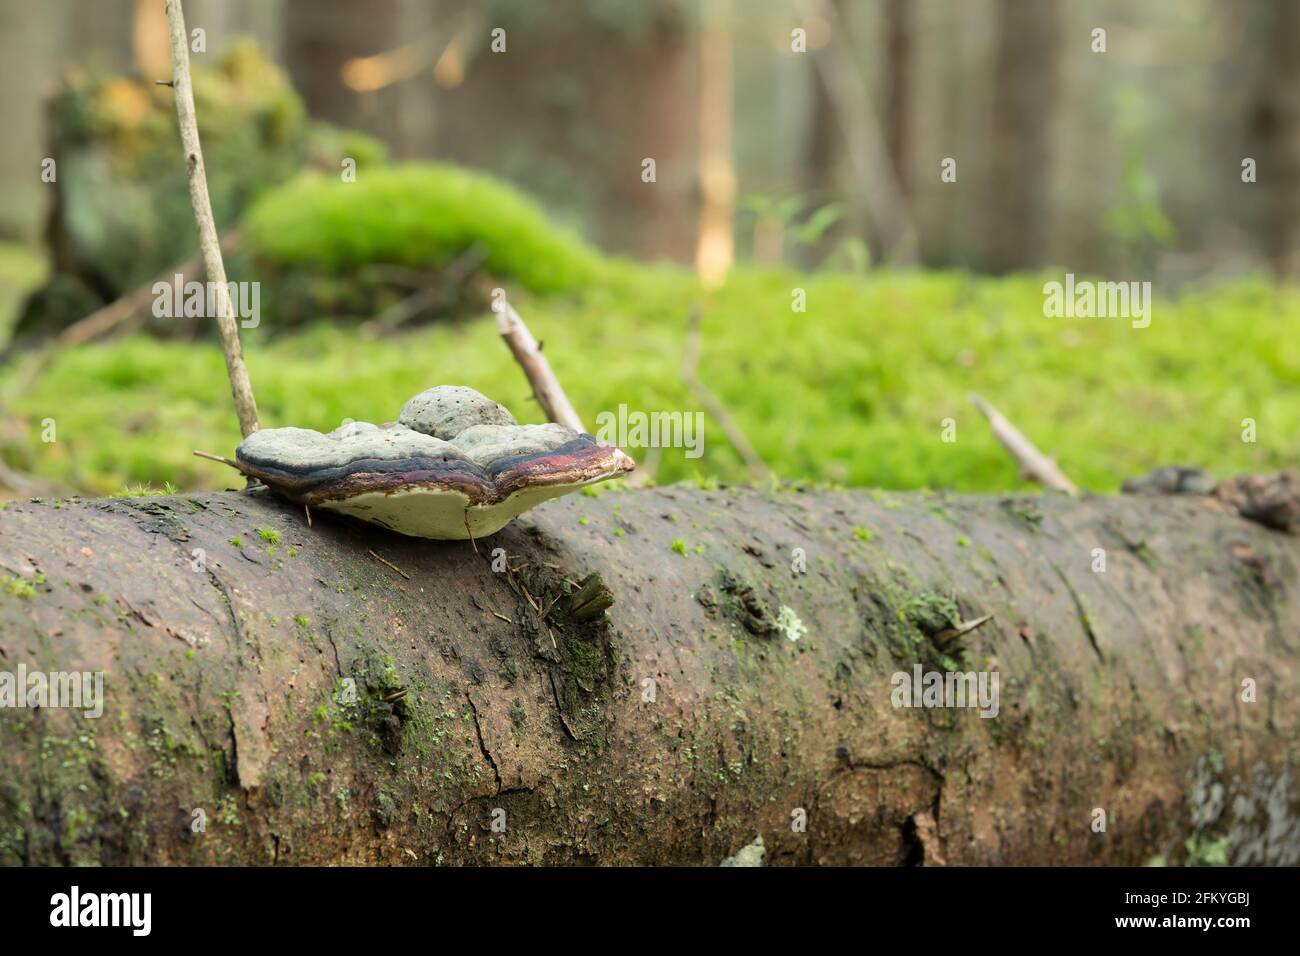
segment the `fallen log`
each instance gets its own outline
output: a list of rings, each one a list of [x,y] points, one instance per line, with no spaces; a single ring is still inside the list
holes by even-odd
[[[1238,517],[1212,497],[964,496],[665,488],[554,500],[477,543],[414,540],[318,513],[310,529],[302,512],[264,495],[237,492],[12,505],[0,513],[0,676],[25,671],[30,696],[0,710],[0,862],[10,864],[613,863],[940,864],[1215,862],[1293,864],[1300,860],[1296,781],[1300,540]],[[902,690],[919,673],[937,702],[953,703],[951,681],[933,688],[927,674],[972,673],[968,706],[919,706]],[[68,673],[103,674],[102,716],[95,718],[90,681],[80,711],[67,707]],[[66,696],[32,708],[31,674],[52,675]],[[996,675],[997,699],[975,701]]]

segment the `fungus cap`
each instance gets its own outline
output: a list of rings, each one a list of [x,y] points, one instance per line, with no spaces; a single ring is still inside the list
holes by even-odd
[[[632,470],[635,462],[621,450],[559,424],[519,425],[505,408],[467,387],[442,386],[420,393],[404,405],[400,421],[379,426],[364,422],[349,423],[327,434],[293,427],[260,430],[245,438],[235,451],[239,468],[287,498],[312,507],[345,513],[411,536],[453,540],[489,535],[538,503]]]
[[[427,435],[450,441],[466,429],[476,425],[516,425],[516,420],[508,410],[474,390],[464,386],[440,386],[424,391],[410,399],[403,405],[398,418],[399,423]]]

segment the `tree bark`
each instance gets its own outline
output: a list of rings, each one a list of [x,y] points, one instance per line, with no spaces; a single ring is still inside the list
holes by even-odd
[[[12,864],[384,863],[717,864],[761,835],[771,864],[998,864],[1194,862],[1219,850],[1230,863],[1295,863],[1300,857],[1296,786],[1300,541],[1229,514],[1210,497],[955,496],[666,488],[559,499],[476,544],[411,540],[316,512],[309,528],[302,512],[265,495],[226,493],[11,505],[0,518],[0,670],[105,672],[104,714],[96,720],[67,709],[0,708],[0,862]],[[895,708],[891,675],[922,669],[999,673],[999,715],[984,720],[972,709]],[[595,572],[614,595],[611,609],[601,609]],[[951,624],[994,618],[954,638]],[[1257,701],[1243,701],[1243,680],[1255,681]]]

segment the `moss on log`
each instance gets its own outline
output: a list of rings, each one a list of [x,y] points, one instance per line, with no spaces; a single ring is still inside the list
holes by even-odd
[[[0,709],[0,862],[10,864],[244,864],[719,863],[760,837],[774,864],[1298,862],[1299,541],[1228,514],[1210,498],[973,497],[669,488],[552,501],[493,537],[470,544],[415,540],[293,508],[270,497],[232,493],[12,505],[0,515],[0,671],[104,672],[105,704],[98,720],[68,709]],[[982,719],[975,709],[894,707],[892,675],[922,670],[998,673],[999,714]]]

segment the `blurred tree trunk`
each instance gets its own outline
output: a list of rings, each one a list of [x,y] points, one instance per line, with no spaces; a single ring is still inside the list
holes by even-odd
[[[996,144],[990,172],[989,233],[989,269],[998,273],[1041,265],[1050,234],[1052,165],[1051,122],[1058,93],[1058,30],[1060,11],[1054,3],[1001,0],[998,5],[998,50],[995,70],[991,143]]]
[[[1251,122],[1258,151],[1258,180],[1268,199],[1263,225],[1266,247],[1276,273],[1284,279],[1300,279],[1300,5],[1293,0],[1270,0],[1271,38],[1262,72],[1258,98]]]
[[[699,170],[701,201],[695,263],[698,274],[709,285],[720,285],[734,262],[734,207],[736,191],[736,176],[732,155],[733,93],[733,32],[731,0],[708,0],[706,8],[709,19],[699,35],[700,66],[699,99]]]
[[[908,198],[911,193],[911,172],[912,134],[911,128],[912,86],[910,79],[912,63],[912,38],[913,0],[889,0],[887,7],[885,132],[890,155],[901,191]]]
[[[132,51],[133,20],[129,3],[124,1],[76,4],[76,15],[68,17],[65,36],[67,59],[74,59],[84,67],[110,70],[116,72],[129,68]]]
[[[860,194],[875,236],[875,248],[881,259],[897,265],[911,265],[917,261],[917,234],[910,210],[897,178],[884,127],[869,94],[867,82],[856,52],[864,45],[856,42],[850,25],[853,8],[841,2],[821,0],[812,8],[830,23],[831,41],[812,55],[832,105],[832,112],[844,140],[846,154],[852,163],[856,194]]]
[[[163,4],[157,0],[134,0],[132,27],[132,50],[134,66],[142,75],[162,79],[171,76],[170,44],[166,17]],[[198,23],[194,19],[187,17],[191,23]]]
[[[395,120],[389,141],[396,155],[402,157],[431,155],[434,149],[436,124],[436,84],[431,71],[424,71],[398,84],[395,90]],[[404,4],[400,28],[404,37],[437,36],[441,12],[438,4],[422,3],[418,4]]]
[[[807,140],[806,158],[803,167],[805,178],[805,189],[811,193],[826,192],[834,177],[840,135],[837,129],[833,103],[821,72],[814,69],[811,73],[810,131]]]
[[[818,207],[833,200],[843,201],[847,212],[846,221],[865,224],[866,216],[859,190],[842,190],[838,181],[842,140],[834,110],[834,104],[822,71],[809,59],[809,80],[810,100],[808,108],[809,122],[802,164],[803,193]],[[813,243],[797,258],[805,268],[824,261],[845,231],[845,223],[839,223]]]
[[[593,239],[607,249],[646,258],[667,258],[690,264],[695,250],[700,202],[698,186],[698,50],[686,19],[664,2],[624,10],[622,21],[586,14],[581,6],[562,17],[520,16],[507,28],[507,52],[491,53],[485,36],[466,52],[463,77],[439,90],[437,144],[439,155],[507,178],[554,207],[586,220]],[[655,160],[655,182],[642,181],[643,160]]]
[[[311,115],[316,118],[382,135],[391,118],[377,111],[377,93],[362,94],[348,87],[343,80],[343,67],[351,58],[376,54],[392,49],[401,43],[401,0],[367,0],[363,4],[351,0],[286,0],[284,7],[284,59],[293,83],[302,96]]]
[[[43,135],[44,116],[42,99],[34,91],[45,85],[54,73],[49,64],[57,59],[56,30],[60,13],[50,6],[27,9],[15,4],[0,4],[0,58],[8,91],[5,97],[4,136],[0,138],[0,176],[5,184],[4,201],[0,208],[0,235],[7,237],[30,237],[36,233],[42,210],[49,198],[49,185],[40,182],[41,160],[50,154]]]

